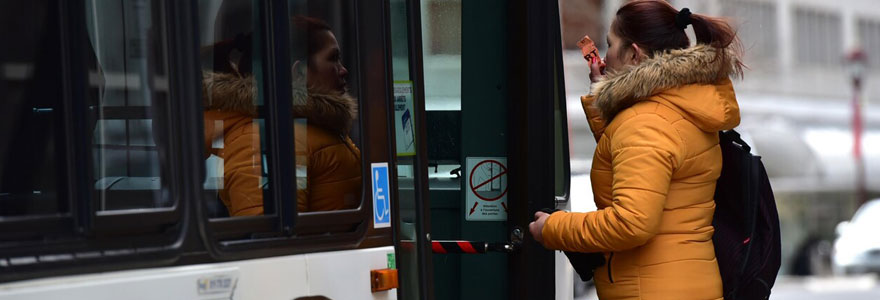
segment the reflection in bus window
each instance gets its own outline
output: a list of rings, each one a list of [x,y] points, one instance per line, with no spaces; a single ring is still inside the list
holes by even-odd
[[[167,61],[165,55],[165,30],[162,23],[164,10],[160,1],[103,1],[87,0],[85,9],[89,40],[98,64],[88,67],[90,88],[100,92],[88,94],[90,103],[95,103],[91,117],[95,117],[93,134],[94,196],[99,210],[111,210],[168,207],[172,205],[171,199],[161,192],[167,185],[160,178],[165,178],[161,164],[167,158],[160,149],[167,139],[166,128],[168,123],[166,109],[168,96]]]
[[[256,83],[255,75],[260,69],[260,50],[253,45],[260,45],[252,33],[259,22],[253,16],[254,8],[259,4],[255,1],[218,1],[200,1],[202,48],[200,53],[203,69],[204,139],[207,177],[205,187],[209,192],[208,207],[212,217],[262,215],[264,193],[268,187],[267,172],[261,138],[265,132],[264,120],[259,114],[263,101],[256,94],[261,85]]]
[[[361,185],[361,156],[359,148],[354,144],[349,134],[357,115],[357,101],[348,94],[348,70],[343,63],[343,54],[335,34],[324,20],[312,17],[294,16],[291,21],[291,47],[301,51],[292,50],[293,106],[297,175],[297,199],[299,212],[337,210],[357,207],[360,203]]]
[[[213,199],[219,199],[226,208],[229,216],[263,215],[263,200],[268,183],[265,144],[260,138],[265,131],[263,120],[260,116],[263,100],[260,95],[260,51],[255,51],[261,44],[253,33],[259,22],[251,18],[255,1],[203,1],[200,10],[204,17],[215,16],[212,28],[202,28],[202,34],[213,36],[210,40],[203,39],[202,57],[203,65],[203,101],[205,109],[206,189],[218,192]],[[348,94],[347,69],[342,63],[342,51],[336,36],[329,25],[321,19],[294,14],[291,18],[290,39],[292,58],[291,75],[294,133],[296,170],[298,212],[322,211],[355,208],[360,204],[361,176],[360,151],[349,136],[357,116],[357,101]],[[224,212],[215,212],[213,216],[224,216]],[[202,24],[212,24],[203,20]]]

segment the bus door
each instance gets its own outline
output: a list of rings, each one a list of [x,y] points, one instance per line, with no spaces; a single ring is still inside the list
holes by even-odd
[[[391,0],[390,11],[394,83],[395,137],[397,150],[398,204],[396,244],[402,299],[572,299],[571,272],[563,255],[546,250],[531,239],[527,229],[535,211],[542,209],[566,209],[568,205],[568,145],[557,4],[553,1],[413,1]]]

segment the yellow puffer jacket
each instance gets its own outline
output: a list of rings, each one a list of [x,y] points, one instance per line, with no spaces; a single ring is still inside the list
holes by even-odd
[[[712,242],[715,185],[721,170],[721,155],[717,131],[734,128],[739,122],[739,109],[730,79],[735,67],[734,59],[716,59],[715,48],[698,44],[691,48],[660,53],[625,71],[611,75],[595,87],[595,96],[581,97],[591,127],[598,141],[592,165],[591,180],[597,211],[586,213],[556,212],[549,217],[542,232],[545,246],[552,249],[583,252],[600,252],[605,254],[606,264],[594,271],[599,299],[722,299],[722,284]]]
[[[347,95],[309,93],[302,89],[293,89],[293,109],[296,170],[298,212],[337,210],[357,207],[361,193],[361,153],[348,136],[348,132],[356,115],[356,101]],[[257,118],[256,91],[253,77],[244,78],[231,74],[207,72],[203,79],[205,143],[206,157],[213,154],[223,159],[224,178],[220,198],[229,210],[230,216],[263,215],[263,188],[262,161],[259,122]]]

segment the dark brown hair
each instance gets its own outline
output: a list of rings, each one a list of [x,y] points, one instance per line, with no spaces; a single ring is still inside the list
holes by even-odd
[[[218,42],[212,45],[200,48],[200,57],[204,68],[209,68],[210,71],[221,73],[232,73],[241,76],[246,76],[252,72],[252,45],[252,34],[238,34],[236,37]],[[237,68],[233,67],[231,58],[234,50],[238,52]]]
[[[200,54],[203,64],[210,64],[203,67],[210,67],[214,72],[229,73],[236,73],[241,76],[248,76],[252,71],[252,43],[253,37],[252,32],[239,33],[234,36],[202,48]],[[330,31],[331,27],[325,22],[317,18],[302,16],[291,16],[291,22],[290,35],[291,61],[306,60],[315,52],[323,48],[327,41],[321,38],[320,31]],[[235,50],[240,54],[237,63],[237,69],[232,66],[232,55]]]
[[[623,46],[634,43],[644,50],[648,56],[652,56],[656,53],[669,50],[686,48],[690,46],[690,41],[685,32],[675,21],[679,11],[663,0],[636,0],[623,5],[617,12],[611,30],[622,39]],[[725,19],[698,14],[690,14],[689,20],[694,31],[698,44],[706,44],[723,51],[717,51],[718,58],[726,61],[735,60],[735,73],[741,77],[743,65],[740,60],[743,50],[736,32]]]
[[[327,41],[323,39],[319,33],[323,31],[332,31],[330,26],[322,20],[316,18],[304,16],[292,16],[291,21],[292,25],[290,34],[291,36],[290,41],[293,52],[292,61],[309,59],[312,54],[326,46]],[[305,41],[305,51],[295,51],[303,48],[299,45],[296,45]]]

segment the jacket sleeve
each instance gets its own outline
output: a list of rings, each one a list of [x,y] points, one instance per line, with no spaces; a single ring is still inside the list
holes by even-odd
[[[263,191],[261,185],[262,168],[259,135],[241,128],[227,135],[224,152],[224,183],[229,195],[228,207],[230,216],[250,216],[263,214]]]
[[[635,115],[623,123],[610,137],[612,173],[612,205],[601,210],[587,213],[570,213],[558,212],[551,215],[547,220],[542,232],[546,248],[582,252],[604,252],[628,250],[643,245],[657,234],[661,220],[672,175],[683,160],[684,147],[679,135],[675,128],[659,116],[651,114]]]
[[[589,95],[581,96],[581,102],[590,128],[594,135],[597,142],[601,137],[604,132],[605,128],[605,122],[601,115],[600,111],[597,107],[593,106],[595,100],[595,96]]]

